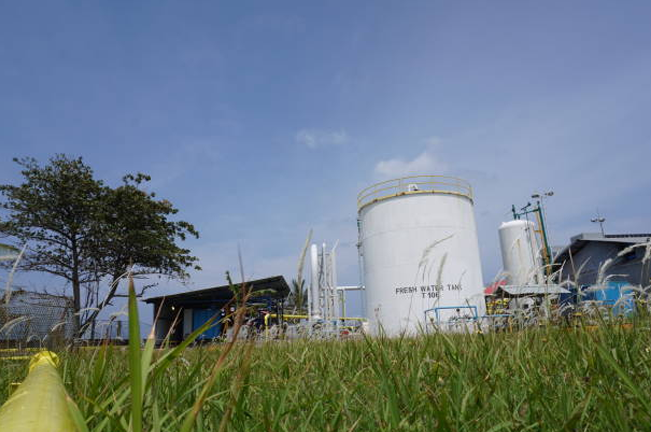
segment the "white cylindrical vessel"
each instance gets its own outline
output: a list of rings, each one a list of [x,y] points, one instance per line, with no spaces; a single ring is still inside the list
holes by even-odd
[[[507,284],[512,285],[521,285],[542,283],[542,263],[540,254],[541,248],[536,236],[534,223],[526,220],[513,220],[511,221],[502,223],[498,230],[503,264],[503,268]]]
[[[316,245],[312,243],[310,250],[311,275],[310,294],[310,313],[311,311],[310,319],[313,320],[313,319],[317,320],[321,318],[321,311],[319,297],[320,299],[319,280],[318,250]]]
[[[389,335],[396,335],[405,332],[412,334],[425,330],[433,324],[443,330],[450,321],[468,322],[484,314],[483,285],[471,186],[463,180],[440,176],[420,176],[387,181],[367,188],[358,196],[360,253],[362,257],[366,297],[366,313],[372,333],[384,332]]]

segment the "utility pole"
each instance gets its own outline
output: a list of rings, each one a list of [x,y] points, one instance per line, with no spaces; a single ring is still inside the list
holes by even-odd
[[[604,226],[603,225],[606,219],[600,215],[598,208],[597,211],[597,216],[596,218],[592,218],[591,221],[593,223],[599,223],[602,236],[606,237],[605,236]]]
[[[535,208],[531,209],[532,204],[529,202],[525,206],[521,208],[519,214],[516,210],[515,206],[513,204],[512,209],[513,215],[516,220],[531,213],[535,213],[537,221],[538,229],[533,230],[539,234],[542,244],[542,254],[543,262],[545,265],[545,272],[548,276],[551,275],[552,265],[552,258],[551,250],[548,239],[544,210],[544,199],[553,196],[554,192],[550,190],[550,191],[543,193],[534,193],[530,197],[537,200]]]
[[[538,213],[541,236],[543,241],[544,255],[546,259],[547,269],[546,273],[551,275],[551,266],[553,257],[552,256],[547,233],[544,203],[544,199],[547,198],[552,197],[555,193],[551,190],[543,193],[536,193],[532,194],[531,198],[537,199],[537,209]]]

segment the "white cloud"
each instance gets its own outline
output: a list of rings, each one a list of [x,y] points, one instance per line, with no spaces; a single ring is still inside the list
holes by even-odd
[[[335,145],[343,145],[349,141],[349,136],[344,130],[334,131],[310,129],[300,129],[295,136],[296,142],[311,149]]]
[[[414,158],[410,160],[406,160],[402,158],[395,158],[387,160],[383,160],[378,162],[375,167],[375,173],[382,177],[399,177],[407,175],[414,175],[442,174],[447,171],[447,165],[436,157],[434,150],[430,147]]]

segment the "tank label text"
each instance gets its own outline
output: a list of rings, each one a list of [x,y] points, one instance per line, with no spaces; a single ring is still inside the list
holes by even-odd
[[[411,295],[420,294],[424,298],[438,298],[441,291],[461,291],[462,289],[461,284],[435,284],[431,285],[409,286],[395,287],[395,295]]]

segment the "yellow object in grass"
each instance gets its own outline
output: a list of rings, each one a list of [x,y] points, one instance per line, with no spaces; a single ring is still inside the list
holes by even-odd
[[[42,351],[33,356],[30,362],[28,375],[0,409],[0,430],[10,432],[40,432],[44,431],[53,432],[74,432],[78,430],[71,414],[64,386],[56,369],[59,360],[56,354],[46,351]]]

